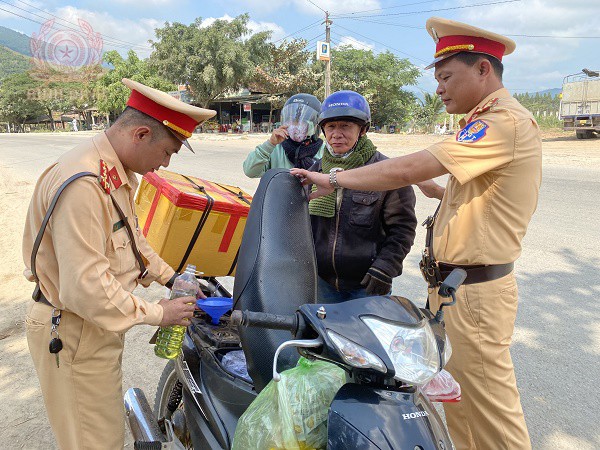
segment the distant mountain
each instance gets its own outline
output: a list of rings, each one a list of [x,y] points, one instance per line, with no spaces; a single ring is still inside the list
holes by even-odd
[[[0,26],[0,45],[8,48],[16,52],[26,56],[31,56],[30,47],[30,37],[24,34],[15,31],[6,27]]]
[[[30,58],[14,51],[3,46],[0,46],[0,80],[7,76],[18,73],[23,73],[30,69],[31,65],[30,62]]]
[[[537,93],[541,95],[550,94],[551,94],[552,98],[554,98],[554,97],[562,92],[562,88],[551,88],[553,89],[549,89],[542,91],[537,92],[532,95],[534,95]]]

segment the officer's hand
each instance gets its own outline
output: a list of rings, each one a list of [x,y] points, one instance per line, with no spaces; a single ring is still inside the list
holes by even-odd
[[[269,139],[269,142],[273,145],[277,145],[281,143],[286,139],[288,138],[288,135],[287,130],[288,126],[287,125],[283,125],[273,131]]]
[[[391,292],[392,282],[392,278],[379,269],[371,267],[361,282],[361,285],[365,286],[367,294],[372,295],[387,295]]]
[[[318,172],[314,172],[303,169],[294,168],[290,169],[290,173],[300,179],[304,186],[313,184],[317,187],[316,191],[310,193],[309,199],[311,200],[329,194],[335,190],[329,183],[329,174],[325,174]]]
[[[163,318],[159,325],[164,326],[178,325],[187,326],[191,323],[190,320],[193,316],[194,311],[196,308],[196,298],[189,296],[191,297],[184,297],[176,298],[171,300],[167,299],[162,299],[159,303],[163,308]]]
[[[429,198],[435,198],[441,200],[445,192],[445,188],[439,185],[432,180],[427,180],[425,181],[416,183],[416,184],[424,195]]]

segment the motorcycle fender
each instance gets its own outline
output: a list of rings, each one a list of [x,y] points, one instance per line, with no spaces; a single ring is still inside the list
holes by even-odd
[[[418,391],[403,391],[379,389],[357,384],[346,384],[339,390],[331,404],[328,417],[328,450],[339,450],[351,448],[358,450],[393,449],[448,450],[453,449],[450,438],[439,415],[429,400]]]

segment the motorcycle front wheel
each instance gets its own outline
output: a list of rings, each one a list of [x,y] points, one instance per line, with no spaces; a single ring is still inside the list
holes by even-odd
[[[161,428],[164,428],[164,420],[167,419],[172,422],[174,433],[186,449],[193,449],[187,426],[183,404],[182,395],[183,386],[177,375],[175,367],[175,361],[172,360],[167,363],[162,373],[158,385],[154,405],[154,413],[159,422]]]

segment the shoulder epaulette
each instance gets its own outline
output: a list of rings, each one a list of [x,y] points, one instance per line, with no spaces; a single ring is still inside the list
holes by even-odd
[[[98,179],[99,182],[104,191],[108,194],[110,194],[111,190],[109,176],[109,172],[107,164],[101,159],[100,162],[100,169]]]
[[[469,122],[473,121],[476,117],[489,110],[497,104],[499,100],[499,98],[492,98],[487,102],[483,105],[475,109],[475,110],[469,120]]]

